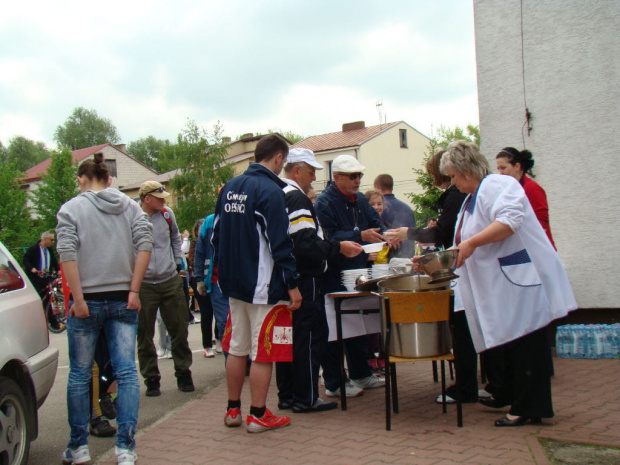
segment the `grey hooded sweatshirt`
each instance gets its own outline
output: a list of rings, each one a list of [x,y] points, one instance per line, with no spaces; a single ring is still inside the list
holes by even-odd
[[[90,191],[83,192],[63,205],[57,215],[57,249],[61,262],[77,261],[83,293],[129,290],[133,273],[137,251],[152,251],[152,225],[138,204],[116,189],[108,188],[98,192]]]

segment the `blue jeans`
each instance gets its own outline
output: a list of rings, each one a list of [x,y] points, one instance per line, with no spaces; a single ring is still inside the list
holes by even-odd
[[[72,449],[88,444],[88,428],[90,417],[90,397],[89,386],[91,378],[94,355],[100,331],[104,331],[108,346],[112,368],[118,385],[117,406],[117,418],[118,430],[116,441],[117,447],[133,450],[135,446],[134,436],[138,419],[139,399],[139,384],[135,360],[136,337],[138,324],[138,311],[126,308],[127,302],[109,301],[86,301],[91,315],[86,318],[67,317],[67,326],[70,366],[67,391],[68,419],[71,430],[68,447]]]
[[[212,283],[212,289],[210,295],[211,301],[213,308],[213,313],[216,321],[217,333],[217,339],[221,341],[223,336],[228,316],[229,308],[229,303],[228,298],[223,295],[219,286],[219,283]]]

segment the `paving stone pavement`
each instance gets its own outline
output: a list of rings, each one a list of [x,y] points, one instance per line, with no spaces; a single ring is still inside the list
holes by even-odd
[[[393,414],[392,431],[385,431],[384,389],[369,390],[361,397],[348,400],[348,411],[335,410],[327,412],[303,414],[290,413],[293,422],[289,427],[259,434],[248,434],[244,428],[225,428],[223,420],[227,399],[225,382],[201,398],[166,416],[159,422],[137,435],[138,463],[144,465],[244,464],[295,465],[405,464],[428,465],[469,464],[550,464],[537,438],[541,437],[609,446],[620,447],[620,362],[616,360],[583,360],[554,358],[556,376],[552,380],[555,418],[543,420],[543,424],[511,428],[499,428],[492,426],[508,409],[493,410],[478,404],[464,404],[464,428],[457,428],[455,406],[448,406],[448,413],[444,414],[434,400],[440,389],[439,383],[433,383],[430,363],[398,364],[400,414]],[[274,375],[267,406],[277,413],[277,392]],[[249,383],[246,382],[242,399],[243,416],[249,411]],[[105,465],[117,463],[110,452],[99,463]]]

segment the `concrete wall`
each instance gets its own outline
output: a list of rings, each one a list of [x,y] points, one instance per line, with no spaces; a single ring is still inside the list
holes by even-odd
[[[474,0],[481,144],[481,148],[495,167],[495,155],[504,145],[530,149],[534,156],[536,181],[545,188],[549,201],[551,225],[558,252],[567,268],[580,308],[620,308],[620,287],[618,283],[620,254],[620,185],[615,178],[620,169],[619,145],[620,103],[619,69],[620,49],[620,2],[615,0]],[[525,121],[525,100],[532,115],[530,135],[523,128]],[[521,30],[521,4],[523,9],[523,61]]]

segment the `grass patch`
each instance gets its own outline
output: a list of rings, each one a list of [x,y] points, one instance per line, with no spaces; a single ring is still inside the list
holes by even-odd
[[[581,443],[561,441],[544,438],[538,438],[538,439],[551,463],[555,465],[618,465],[620,462],[620,448],[593,445]]]

